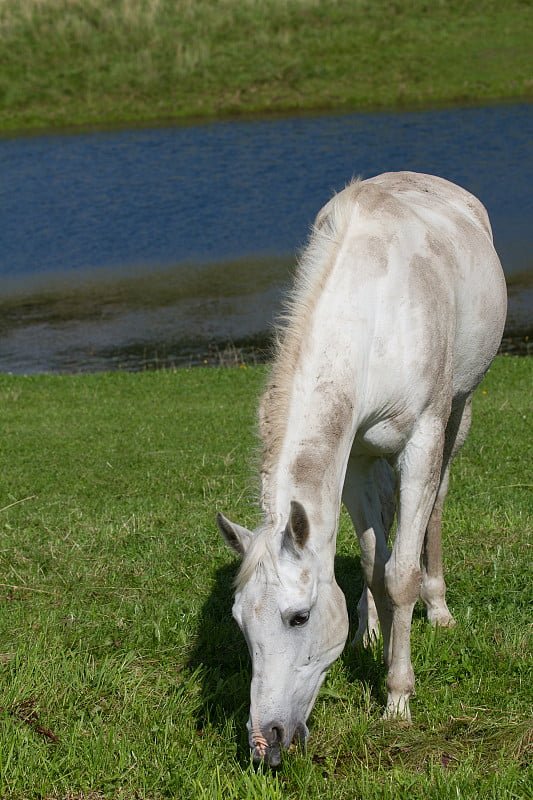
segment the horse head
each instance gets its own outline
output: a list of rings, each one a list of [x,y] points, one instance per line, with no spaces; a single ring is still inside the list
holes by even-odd
[[[292,501],[287,523],[278,530],[272,525],[266,525],[253,533],[218,514],[217,521],[224,539],[242,558],[241,570],[237,579],[233,615],[246,638],[252,661],[251,703],[248,725],[249,741],[255,761],[265,760],[270,766],[277,766],[281,759],[281,748],[288,748],[295,737],[305,744],[308,734],[306,723],[327,670],[343,649],[348,631],[348,618],[344,595],[336,583],[333,570],[333,558],[325,558],[319,548],[313,548],[313,535],[307,514],[300,503]]]

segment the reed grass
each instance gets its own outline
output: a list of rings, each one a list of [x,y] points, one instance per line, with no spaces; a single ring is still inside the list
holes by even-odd
[[[245,738],[250,672],[246,645],[230,614],[236,563],[214,528],[216,509],[251,527],[257,519],[253,462],[256,399],[265,380],[265,368],[246,366],[142,373],[28,377],[1,375],[2,443],[0,501],[0,797],[10,800],[157,800],[164,798],[320,798],[380,800],[530,799],[533,746],[531,633],[532,435],[531,399],[532,359],[499,356],[475,397],[473,430],[455,465],[445,519],[445,556],[449,603],[458,624],[454,630],[432,630],[417,608],[413,626],[413,653],[417,684],[412,727],[381,723],[385,681],[380,650],[345,651],[331,670],[311,716],[308,753],[288,752],[278,773],[253,771]],[[342,514],[336,570],[355,624],[355,605],[362,581],[357,548],[347,516]]]
[[[303,110],[396,107],[531,97],[533,89],[531,66],[532,15],[528,0],[495,1],[453,0],[432,3],[416,0],[113,0],[0,0],[0,35],[3,47],[0,68],[0,131],[44,126],[101,125],[233,114]]]

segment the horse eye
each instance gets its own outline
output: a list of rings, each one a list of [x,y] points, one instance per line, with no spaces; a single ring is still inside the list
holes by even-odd
[[[306,624],[310,616],[309,612],[299,612],[290,619],[290,623],[291,627],[300,627]]]

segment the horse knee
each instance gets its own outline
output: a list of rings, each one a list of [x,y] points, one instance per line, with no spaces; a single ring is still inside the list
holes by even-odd
[[[420,567],[416,564],[399,564],[395,562],[391,556],[385,567],[385,585],[386,591],[394,607],[414,606],[419,596],[422,582],[422,573]]]

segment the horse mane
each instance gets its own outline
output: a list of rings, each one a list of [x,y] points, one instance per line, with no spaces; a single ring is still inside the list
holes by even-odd
[[[294,283],[286,301],[284,310],[278,319],[275,341],[275,355],[268,382],[260,404],[259,413],[259,432],[263,447],[261,471],[262,489],[261,502],[266,511],[272,494],[272,474],[279,457],[285,436],[295,370],[304,352],[314,309],[335,263],[335,258],[352,214],[355,200],[360,190],[361,181],[355,178],[342,192],[336,193],[318,214],[312,227],[308,243],[298,260]]]
[[[250,545],[242,560],[239,570],[235,579],[234,586],[236,591],[241,591],[253,574],[263,567],[266,559],[270,559],[277,573],[277,557],[274,548],[274,538],[266,525],[255,532]]]

